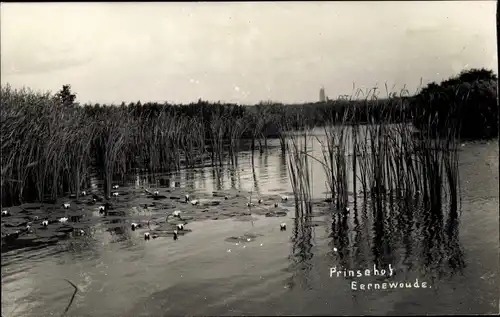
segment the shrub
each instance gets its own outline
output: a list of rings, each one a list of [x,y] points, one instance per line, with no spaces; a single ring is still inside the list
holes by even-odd
[[[445,127],[452,123],[460,127],[459,132],[461,138],[473,139],[492,138],[498,135],[497,77],[492,71],[484,69],[471,69],[438,84],[430,82],[415,98],[412,106],[413,118],[413,124],[420,129],[431,121],[432,130],[437,136],[446,132]]]

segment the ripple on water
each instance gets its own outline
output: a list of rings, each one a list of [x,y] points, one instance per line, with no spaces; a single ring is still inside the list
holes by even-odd
[[[7,314],[21,298],[29,301],[18,309],[18,315],[33,316],[28,305],[42,315],[52,312],[60,314],[69,299],[71,288],[63,282],[51,283],[57,276],[69,276],[80,287],[87,285],[86,291],[71,308],[69,315],[101,316],[114,314],[140,316],[183,315],[200,315],[325,314],[334,311],[338,314],[449,312],[489,312],[497,291],[498,275],[491,275],[499,261],[490,254],[498,239],[498,230],[490,224],[497,211],[498,197],[489,187],[478,186],[486,182],[473,163],[478,161],[475,155],[470,159],[468,179],[471,183],[465,189],[464,207],[460,235],[466,257],[459,254],[446,254],[439,263],[436,257],[452,247],[434,253],[426,242],[432,231],[417,217],[392,217],[384,220],[383,229],[376,228],[371,211],[353,209],[347,218],[340,218],[337,211],[321,197],[314,201],[311,221],[302,221],[296,230],[292,221],[271,217],[267,218],[260,216],[272,211],[273,202],[277,200],[282,208],[293,210],[293,201],[283,204],[279,199],[289,188],[271,190],[275,194],[264,197],[264,209],[245,207],[250,195],[236,190],[217,192],[230,197],[226,202],[221,195],[219,205],[193,207],[180,201],[185,193],[193,192],[193,197],[217,200],[213,196],[200,194],[188,188],[201,186],[180,179],[187,188],[160,192],[174,198],[155,201],[145,196],[136,201],[132,194],[127,198],[119,196],[113,206],[116,211],[126,211],[116,228],[103,229],[112,219],[101,216],[96,217],[95,232],[89,240],[72,238],[63,241],[54,252],[64,251],[66,255],[45,255],[36,248],[2,254],[2,287],[8,298],[1,300]],[[326,278],[329,266],[333,264],[363,266],[369,265],[376,256],[380,258],[389,257],[409,276],[427,277],[417,272],[417,267],[424,266],[423,261],[436,262],[451,273],[447,263],[464,257],[468,267],[461,278],[451,275],[438,281],[439,288],[428,293],[412,291],[352,294],[347,280]],[[190,218],[187,227],[193,231],[174,242],[171,236],[145,242],[143,236],[144,228],[131,233],[129,226],[130,221],[145,221],[150,216],[143,217],[130,211],[132,206],[139,205],[156,202],[151,211],[151,219],[177,208]],[[291,230],[280,232],[278,224],[283,221],[288,222]],[[215,182],[206,177],[208,194],[215,186]],[[255,178],[259,181],[273,172],[265,171]],[[324,227],[324,234],[318,234],[322,230],[308,229],[314,226]],[[41,285],[47,288],[44,292],[32,291]],[[255,190],[251,197],[253,203],[259,196]],[[257,185],[275,186],[271,181]],[[266,162],[254,171],[267,168]],[[248,242],[245,233],[255,236]],[[450,243],[460,243],[455,239],[449,239]],[[202,219],[232,219],[227,221]],[[113,238],[120,243],[109,243]],[[334,246],[338,248],[338,252],[331,251]],[[78,276],[78,270],[87,274]],[[269,166],[280,163],[278,159]]]

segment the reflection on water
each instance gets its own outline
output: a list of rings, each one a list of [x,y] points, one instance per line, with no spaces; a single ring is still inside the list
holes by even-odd
[[[253,314],[405,314],[490,313],[498,311],[498,143],[472,144],[462,148],[460,160],[462,206],[460,210],[443,204],[441,209],[425,210],[421,200],[414,197],[392,198],[380,206],[353,196],[349,197],[352,208],[348,214],[327,209],[322,202],[326,177],[320,164],[312,163],[313,183],[313,215],[302,218],[290,211],[288,218],[260,217],[254,222],[235,221],[231,219],[190,223],[193,232],[175,242],[170,239],[160,239],[144,242],[142,232],[132,231],[125,212],[105,221],[99,220],[84,237],[69,238],[53,246],[12,251],[2,254],[2,309],[4,316],[37,316],[62,313],[69,300],[72,289],[61,280],[67,278],[75,282],[80,289],[69,315],[102,316],[218,315]],[[209,193],[216,190],[233,189],[253,190],[257,195],[290,193],[286,156],[281,153],[278,140],[269,140],[269,149],[260,153],[239,152],[238,167],[224,169],[208,167],[182,171],[169,175],[131,175],[124,187],[178,188]],[[390,263],[395,269],[394,281],[427,281],[433,288],[366,291],[362,293],[350,289],[350,284],[356,277],[329,278],[329,268],[335,266],[350,270],[362,270],[376,266],[386,268]],[[258,234],[253,242],[235,245],[224,240],[228,237],[240,236],[246,233]],[[287,231],[279,231],[280,222],[288,223]],[[366,282],[381,281],[379,276],[362,280]],[[129,200],[126,208],[135,208],[134,200]],[[97,188],[102,184],[94,179],[91,186]]]
[[[290,256],[291,263],[288,270],[293,273],[288,284],[291,289],[297,286],[305,290],[310,290],[311,288],[309,281],[309,273],[312,268],[311,260],[313,257],[312,247],[313,248],[312,240],[313,238],[312,233],[314,229],[310,217],[294,217],[294,224],[292,236],[292,252]]]

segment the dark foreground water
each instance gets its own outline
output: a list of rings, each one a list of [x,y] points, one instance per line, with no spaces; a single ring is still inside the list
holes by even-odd
[[[499,218],[498,145],[497,141],[488,143],[468,143],[461,147],[460,167],[462,206],[458,214],[439,219],[415,217],[398,205],[382,220],[383,226],[376,226],[370,210],[358,205],[345,220],[336,213],[318,213],[310,220],[296,220],[291,202],[279,208],[288,211],[286,217],[265,217],[261,211],[251,217],[241,198],[230,203],[232,210],[220,206],[212,208],[211,214],[219,208],[225,216],[215,220],[201,220],[202,208],[193,213],[194,217],[187,226],[191,231],[174,241],[170,235],[145,242],[142,234],[149,229],[131,231],[128,219],[113,221],[94,213],[95,223],[86,237],[69,237],[49,246],[11,251],[2,254],[2,316],[41,316],[60,315],[69,303],[73,289],[64,279],[72,280],[80,288],[67,316],[169,316],[192,315],[315,315],[368,314],[372,315],[415,314],[482,314],[499,312],[499,256]],[[171,177],[185,191],[211,194],[213,190],[234,188],[254,191],[252,197],[290,193],[285,160],[273,140],[269,152],[255,156],[253,170],[249,153],[241,153],[238,172],[214,178],[210,168],[180,173]],[[320,201],[324,196],[324,175],[320,165],[313,168],[314,196]],[[148,199],[130,197],[123,206],[132,210]],[[344,277],[343,268],[371,275],[358,277]],[[128,188],[141,188],[143,180],[132,180]],[[268,197],[265,208],[271,209],[274,198]],[[164,214],[165,210],[157,210],[147,217]],[[287,231],[280,231],[279,224],[287,222]],[[386,276],[373,275],[374,265],[379,274],[386,270]],[[343,273],[331,276],[332,268]],[[397,281],[397,290],[392,288]]]

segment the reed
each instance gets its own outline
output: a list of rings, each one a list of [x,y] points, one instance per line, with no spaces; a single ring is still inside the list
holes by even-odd
[[[66,132],[69,139],[67,151],[69,157],[66,161],[66,169],[69,175],[73,175],[69,179],[71,190],[76,193],[76,198],[79,199],[82,188],[88,187],[84,183],[85,179],[90,175],[90,167],[88,163],[90,160],[92,143],[97,132],[96,130],[96,126],[79,112],[73,110],[69,119],[71,121],[71,130]],[[39,191],[43,193],[43,188]]]
[[[246,131],[248,127],[248,123],[246,118],[238,118],[234,123],[228,122],[227,125],[227,134],[229,137],[229,151],[230,161],[233,167],[238,165],[238,162],[239,142],[242,136]]]
[[[259,150],[262,154],[263,150],[261,142],[261,138],[263,134],[262,132],[265,127],[266,123],[266,120],[264,116],[257,113],[256,114],[252,114],[251,120],[252,124],[252,131],[251,136],[252,144],[251,148],[253,156],[255,149],[255,141],[259,142]]]
[[[56,99],[47,94],[39,94],[26,89],[18,91],[11,90],[9,86],[2,88],[2,108],[3,130],[9,133],[2,135],[2,189],[8,191],[11,197],[15,197],[21,202],[25,196],[24,191],[29,190],[33,199],[43,200],[48,195],[52,200],[63,194],[68,190],[72,190],[78,193],[82,183],[89,171],[89,160],[91,143],[96,133],[95,126],[73,108],[64,106]]]
[[[212,150],[211,155],[212,162],[212,166],[216,166],[223,167],[224,139],[224,134],[226,130],[225,123],[225,119],[224,114],[219,112],[215,117],[213,117],[210,123],[210,133],[211,131],[210,137]]]
[[[353,120],[353,113],[346,109],[342,115],[330,118],[324,129],[325,138],[316,138],[321,147],[321,155],[316,157],[308,152],[306,148],[299,148],[297,136],[292,134],[289,138],[290,153],[289,168],[291,181],[297,207],[302,198],[310,198],[308,190],[308,181],[305,162],[306,157],[320,162],[327,176],[326,184],[331,201],[335,203],[337,209],[348,206],[349,174],[353,175],[352,182],[355,198],[357,194],[357,181],[360,181],[364,199],[370,201],[377,217],[383,217],[378,211],[392,210],[387,206],[394,206],[395,199],[409,201],[409,197],[420,197],[424,212],[442,213],[443,198],[449,201],[451,209],[457,210],[458,192],[458,162],[457,139],[459,124],[457,120],[450,119],[445,122],[435,122],[437,115],[424,126],[424,135],[436,135],[436,126],[449,132],[444,138],[414,137],[413,127],[409,124],[394,121],[395,113],[400,113],[400,120],[409,122],[411,118],[405,114],[404,110],[407,106],[401,97],[408,92],[403,89],[394,103],[385,107],[386,111],[379,114],[377,119],[374,115],[369,115],[369,124],[362,126],[357,124],[349,125]],[[373,99],[371,104],[377,106],[377,98],[374,90],[367,93]],[[347,173],[350,166],[351,173]]]
[[[305,129],[300,133],[289,133],[288,138],[288,165],[290,179],[294,196],[297,217],[299,217],[310,214],[312,210],[311,176],[309,166],[310,152],[308,146],[310,140],[307,129]]]
[[[186,166],[189,168],[194,168],[200,161],[203,157],[205,150],[204,130],[202,122],[197,119],[191,120],[188,125],[187,119],[183,118],[182,123],[182,132],[183,140],[182,144],[183,154],[186,159]]]
[[[95,145],[99,149],[102,154],[101,160],[102,158],[101,174],[104,180],[104,192],[106,199],[110,198],[114,173],[116,172],[117,164],[120,157],[125,156],[124,154],[125,147],[131,138],[131,128],[132,122],[130,116],[126,113],[111,110],[108,116],[102,118],[98,125],[99,133],[99,137]]]
[[[281,107],[279,107],[274,116],[274,122],[276,122],[278,130],[278,136],[280,143],[281,152],[286,154],[287,148],[287,131],[288,131],[292,130],[292,126],[291,121],[288,115],[287,114],[286,110]]]
[[[306,107],[273,105],[258,106],[251,111],[237,106],[209,105],[202,102],[188,107],[144,105],[113,107],[103,106],[81,107],[64,104],[50,94],[41,94],[26,90],[15,90],[2,86],[1,118],[3,127],[2,139],[2,197],[33,200],[54,199],[70,191],[77,194],[87,186],[86,180],[95,167],[105,179],[105,195],[109,196],[111,181],[137,169],[151,172],[179,170],[183,166],[194,168],[209,153],[212,165],[222,168],[226,152],[233,167],[238,164],[239,141],[246,137],[251,138],[253,151],[258,141],[261,153],[267,147],[267,139],[273,132],[280,141],[281,150],[289,154],[288,168],[298,199],[308,201],[312,197],[308,188],[312,175],[307,167],[311,159],[321,162],[328,178],[327,185],[330,197],[338,208],[347,205],[349,188],[351,181],[356,196],[359,182],[365,199],[384,200],[419,195],[431,205],[443,186],[453,202],[460,198],[456,189],[458,182],[456,143],[460,124],[452,120],[444,121],[428,115],[429,120],[420,130],[431,136],[435,125],[450,130],[449,134],[442,139],[413,138],[413,128],[407,122],[412,120],[407,109],[408,100],[403,94],[382,102],[377,96],[376,89],[367,90],[364,104],[357,100],[342,100],[329,105],[322,116]],[[319,158],[307,147],[312,145],[308,130],[321,118],[326,139],[321,140],[321,154]],[[301,131],[301,136],[290,133],[293,129]],[[367,118],[368,125],[361,125],[362,118]]]

